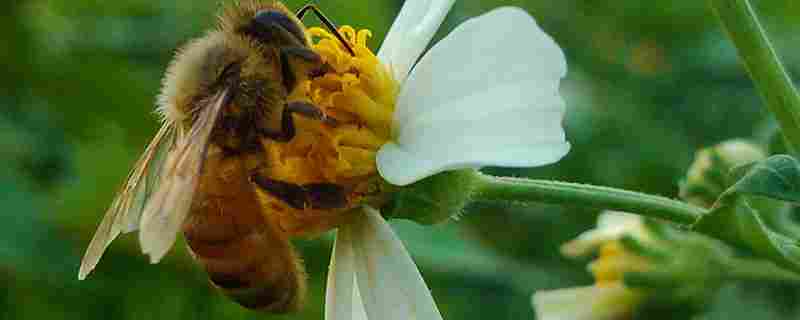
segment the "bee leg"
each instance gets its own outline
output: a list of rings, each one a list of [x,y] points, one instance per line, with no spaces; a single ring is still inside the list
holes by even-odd
[[[279,131],[269,131],[265,129],[260,129],[259,132],[266,137],[279,142],[289,142],[296,134],[296,130],[292,114],[297,114],[313,120],[318,120],[326,124],[333,126],[337,126],[339,122],[335,119],[327,116],[316,106],[307,102],[298,101],[287,103],[282,113],[281,123],[282,127]]]
[[[314,183],[301,185],[268,178],[256,173],[251,176],[251,180],[259,187],[275,197],[280,199],[290,206],[295,209],[313,208],[314,209],[331,209],[344,208],[347,204],[347,199],[345,191],[343,187],[332,183]]]
[[[293,46],[289,47],[280,48],[281,72],[282,72],[283,84],[287,91],[292,91],[298,82],[305,79],[298,79],[298,77],[312,77],[324,74],[330,67],[324,63],[320,55],[307,47],[299,46]]]
[[[287,103],[286,108],[289,112],[301,115],[309,119],[318,120],[324,123],[333,127],[338,126],[339,122],[334,118],[328,116],[322,112],[319,107],[307,102],[301,101],[295,101]]]

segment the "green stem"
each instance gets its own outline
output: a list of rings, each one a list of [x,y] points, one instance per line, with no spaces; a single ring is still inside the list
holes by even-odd
[[[754,11],[748,0],[710,0],[713,10],[737,48],[746,68],[770,111],[774,114],[779,124],[790,151],[795,155],[800,149],[800,97],[769,40]]]
[[[691,225],[701,216],[707,212],[705,209],[690,205],[686,203],[664,197],[630,191],[599,186],[546,180],[534,180],[492,176],[477,174],[478,186],[472,196],[473,201],[545,202],[543,203],[581,205],[603,209],[618,210],[671,221],[683,225]]]
[[[779,267],[773,263],[765,260],[758,260],[738,258],[732,258],[726,262],[726,276],[732,280],[768,281],[800,283],[800,276],[796,273],[789,271]]]

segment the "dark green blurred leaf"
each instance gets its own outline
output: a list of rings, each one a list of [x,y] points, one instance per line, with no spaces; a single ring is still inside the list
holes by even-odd
[[[761,162],[750,168],[747,174],[739,180],[733,188],[738,192],[746,194],[764,196],[770,198],[793,202],[800,203],[800,162],[788,155],[775,155]]]

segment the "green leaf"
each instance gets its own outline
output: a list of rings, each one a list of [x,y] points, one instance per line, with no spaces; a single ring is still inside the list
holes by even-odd
[[[749,204],[747,198],[735,192],[726,192],[718,201],[712,211],[700,219],[692,226],[692,230],[716,237],[727,242],[744,247],[761,256],[765,257],[786,268],[800,273],[800,246],[797,241],[768,228],[758,211]],[[735,191],[734,187],[728,191]]]
[[[800,203],[800,162],[788,155],[775,155],[755,165],[748,170],[747,174],[733,186],[734,191],[740,193],[763,196],[776,199],[798,203]]]
[[[794,202],[800,202],[800,162],[788,155],[775,155],[750,167],[746,174],[719,198],[710,212],[699,219],[691,228],[695,231],[707,234],[751,250],[755,254],[769,258],[778,264],[793,271],[800,272],[800,243],[791,237],[777,231],[769,225],[770,218],[778,214],[781,207],[772,199]]]

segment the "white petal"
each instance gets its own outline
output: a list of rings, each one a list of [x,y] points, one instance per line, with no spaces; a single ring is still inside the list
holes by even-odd
[[[351,231],[348,227],[338,230],[329,268],[326,289],[325,320],[355,320],[368,319],[366,315],[361,297],[356,283],[355,258],[353,247]]]
[[[378,58],[385,64],[389,65],[396,80],[402,83],[405,79],[409,71],[427,46],[452,6],[456,0],[406,0],[400,12],[391,27],[378,53]]]
[[[570,288],[538,292],[533,295],[533,304],[538,320],[614,320],[623,319],[630,314],[643,297],[639,294],[625,287],[620,283],[606,284],[608,285]]]
[[[394,117],[396,141],[384,145],[378,155],[377,162],[380,173],[388,181],[394,184],[404,185],[445,170],[485,166],[526,167],[548,164],[557,161],[570,150],[561,124],[566,107],[558,92],[559,81],[566,73],[566,63],[562,51],[549,36],[542,31],[525,11],[507,6],[467,21],[455,29],[449,36],[438,43],[421,59],[401,89]]]
[[[628,226],[629,229],[632,226],[640,226],[642,223],[642,216],[626,212],[620,211],[615,211],[610,210],[602,212],[598,217],[597,226],[598,229],[614,228],[618,228],[621,226]]]
[[[601,245],[610,241],[617,240],[626,234],[639,237],[641,239],[647,239],[646,231],[640,216],[628,213],[616,211],[606,211],[598,216],[598,220],[597,227],[581,234],[571,241],[564,243],[561,247],[561,253],[566,256],[571,257],[578,257],[587,255],[598,249]]]
[[[330,320],[346,319],[348,320],[353,319],[352,311],[354,304],[361,304],[360,299],[356,300],[354,297],[355,281],[355,276],[354,257],[352,245],[352,239],[347,231],[339,230],[337,232],[328,272],[326,288],[325,315],[325,319]]]
[[[366,313],[363,300],[361,297],[359,289],[356,281],[354,276],[353,287],[353,295],[354,303],[352,309],[353,311],[352,318],[346,318],[343,320],[365,320],[369,319]]]
[[[357,284],[368,319],[393,320],[442,320],[441,316],[430,292],[411,258],[401,242],[395,235],[391,228],[376,210],[367,208],[362,218],[356,219],[350,224],[339,228],[339,232],[346,230],[352,238],[350,242],[353,247]]]
[[[497,84],[512,83],[530,80],[536,81],[542,86],[543,92],[555,93],[559,81],[566,73],[566,63],[563,53],[556,43],[538,26],[533,18],[523,10],[515,7],[501,7],[480,16],[467,20],[456,28],[446,37],[435,45],[431,49],[420,61],[405,84],[399,98],[398,115],[403,119],[473,93],[486,90]],[[402,106],[403,102],[425,102],[421,105],[414,103]],[[528,90],[538,91],[536,87]]]

